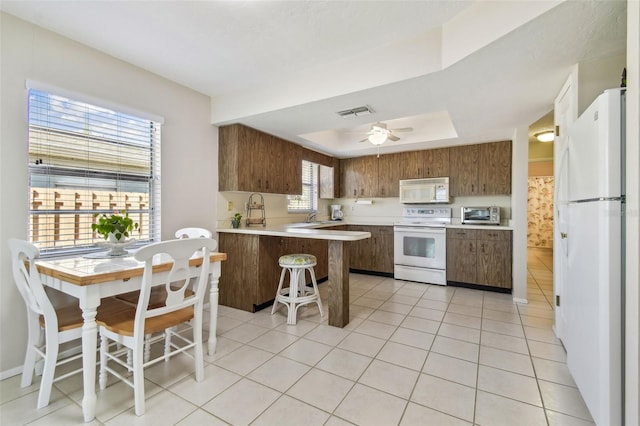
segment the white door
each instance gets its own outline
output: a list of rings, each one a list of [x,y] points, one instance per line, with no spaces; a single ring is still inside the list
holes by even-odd
[[[569,224],[568,193],[568,135],[572,124],[577,117],[575,106],[576,96],[573,85],[573,75],[571,75],[556,99],[554,105],[554,121],[559,131],[554,139],[554,184],[555,188],[554,201],[554,270],[553,274],[555,302],[555,320],[554,329],[558,338],[564,339],[567,323],[561,300],[567,300],[563,285],[566,281],[567,276],[568,254],[567,237]]]

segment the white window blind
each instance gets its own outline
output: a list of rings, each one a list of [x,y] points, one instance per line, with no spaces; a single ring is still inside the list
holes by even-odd
[[[29,239],[40,248],[44,254],[66,250],[88,250],[103,238],[91,231],[91,224],[95,222],[94,214],[126,210],[132,219],[139,224],[139,231],[134,231],[132,237],[143,242],[160,240],[160,123],[39,90],[29,89],[29,217]]]
[[[288,213],[317,212],[318,196],[318,168],[317,164],[304,160],[302,162],[302,194],[293,196],[292,195],[288,196]]]

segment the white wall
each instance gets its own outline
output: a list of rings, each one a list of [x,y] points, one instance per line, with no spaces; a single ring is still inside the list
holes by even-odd
[[[185,226],[199,226],[215,229],[217,178],[217,129],[210,124],[210,98],[97,51],[3,13],[0,16],[1,62],[0,179],[0,343],[0,378],[16,372],[16,368],[22,364],[26,342],[26,320],[24,304],[12,281],[9,252],[6,241],[9,237],[27,239],[28,192],[27,153],[27,94],[24,80],[34,80],[67,90],[164,117],[166,122],[162,128],[162,239],[171,238],[175,229]]]

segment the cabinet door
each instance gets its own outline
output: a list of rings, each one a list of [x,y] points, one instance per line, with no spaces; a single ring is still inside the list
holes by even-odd
[[[399,175],[399,179],[410,179],[421,178],[423,160],[422,151],[412,151],[406,152],[398,153],[398,160],[400,167]]]
[[[442,177],[449,176],[449,148],[444,148],[440,149],[423,150],[421,169],[422,177]]]
[[[478,182],[480,194],[490,195],[497,194],[511,194],[511,141],[489,143],[480,145],[479,156]]]
[[[358,190],[357,185],[357,172],[355,168],[356,158],[348,158],[340,160],[340,193],[341,198],[356,198]]]
[[[335,198],[334,185],[334,168],[322,165],[319,165],[319,198],[324,199],[331,199]]]
[[[478,247],[477,276],[477,282],[480,284],[494,287],[507,288],[511,288],[511,245],[510,241],[482,240],[477,240]]]
[[[257,235],[232,234],[220,233],[218,239],[220,251],[228,254],[227,261],[221,262],[222,272],[219,283],[219,303],[222,305],[253,312],[257,298],[260,276],[258,262],[246,262],[246,259],[256,259],[259,249],[259,239]]]
[[[389,154],[380,156],[377,160],[378,162],[378,187],[375,196],[380,197],[399,197],[399,182],[401,174],[400,154]]]
[[[389,273],[393,273],[394,269],[394,242],[393,227],[389,226],[376,226],[374,227],[369,227],[372,229],[373,245],[375,249],[374,267],[374,271]]]
[[[350,267],[354,269],[363,270],[374,270],[374,265],[375,253],[374,246],[372,243],[373,235],[372,233],[372,238],[368,239],[353,241],[349,241],[350,259]],[[352,225],[348,226],[349,231],[367,232],[371,232],[370,226]]]
[[[358,157],[346,159],[340,161],[341,173],[341,189],[342,197],[346,198],[369,197],[373,197],[377,191],[377,185],[378,181],[377,174],[377,160],[375,156],[369,156],[365,157]]]
[[[478,145],[469,145],[467,146],[450,147],[449,151],[450,161],[449,171],[450,169],[450,195],[455,196],[474,195],[478,194]]]
[[[447,238],[447,244],[446,251],[447,257],[446,270],[447,280],[468,283],[477,283],[477,274],[476,239],[452,238]]]
[[[280,256],[285,254],[286,249],[283,237],[267,236],[259,236],[259,248],[258,261],[260,273],[257,288],[257,296],[254,304],[260,305],[274,299],[278,286],[281,270],[278,261]],[[252,262],[245,262],[245,266],[250,263]]]
[[[282,165],[282,186],[283,194],[294,195],[298,195],[302,194],[302,153],[303,149],[298,145],[284,141],[283,142],[282,150],[284,158]]]

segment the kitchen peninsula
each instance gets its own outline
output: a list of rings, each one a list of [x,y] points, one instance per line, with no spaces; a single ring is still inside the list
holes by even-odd
[[[269,303],[275,296],[280,273],[278,259],[281,255],[299,252],[314,254],[318,259],[318,269],[328,264],[329,292],[329,326],[345,327],[349,321],[349,257],[348,242],[371,238],[370,232],[332,230],[330,224],[325,227],[308,227],[290,224],[264,227],[218,229],[220,250],[227,252],[228,260],[223,266],[222,277],[220,281],[220,304],[252,312]],[[324,276],[323,272],[315,273],[320,278]]]

